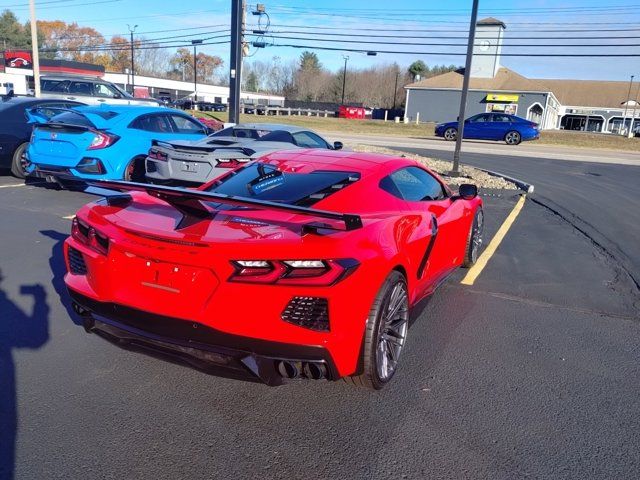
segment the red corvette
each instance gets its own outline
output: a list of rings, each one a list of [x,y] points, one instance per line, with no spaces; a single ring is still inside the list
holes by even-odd
[[[109,181],[94,182],[106,197],[79,209],[64,249],[68,271],[65,280],[76,311],[84,317],[85,328],[123,344],[166,352],[201,367],[215,366],[242,372],[271,385],[281,384],[284,378],[345,379],[362,386],[380,389],[393,377],[407,337],[410,309],[460,265],[469,266],[475,262],[482,239],[483,219],[482,202],[474,185],[462,185],[456,195],[438,176],[413,160],[370,154],[336,151],[307,150],[274,153],[231,171],[196,190]]]

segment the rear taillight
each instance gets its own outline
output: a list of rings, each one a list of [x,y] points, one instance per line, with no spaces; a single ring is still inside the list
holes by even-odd
[[[109,241],[107,236],[99,232],[95,228],[84,223],[76,217],[72,221],[71,235],[74,239],[87,246],[98,253],[104,255],[108,255]]]
[[[236,159],[232,159],[218,158],[220,159],[216,159],[217,163],[216,167],[221,168],[236,168],[247,162],[249,159],[244,160]]]
[[[157,160],[163,161],[167,161],[168,160],[168,156],[164,153],[153,148],[151,148],[148,153],[148,157]]]
[[[234,268],[234,272],[229,280],[236,282],[269,284],[288,285],[323,286],[328,286],[336,283],[344,279],[358,267],[359,262],[353,259],[340,259],[336,260],[238,260],[230,262]]]
[[[103,149],[108,147],[114,144],[120,138],[116,135],[110,134],[104,132],[98,131],[92,131],[94,138],[91,143],[87,148],[87,150],[92,150]]]

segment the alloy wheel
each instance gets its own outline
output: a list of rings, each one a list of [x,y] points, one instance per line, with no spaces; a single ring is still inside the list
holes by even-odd
[[[398,282],[393,286],[381,318],[380,322],[376,355],[376,367],[379,378],[384,381],[388,380],[395,372],[402,349],[403,349],[408,329],[409,311],[407,290],[404,282]]]
[[[484,223],[483,214],[482,210],[478,210],[478,213],[474,222],[473,226],[471,252],[471,258],[474,263],[477,261],[479,251],[481,246],[483,242],[483,235]]]
[[[518,132],[514,132],[512,131],[513,132],[508,132],[505,139],[507,144],[512,145],[516,145],[521,142],[520,141],[520,135]]]
[[[453,128],[448,128],[444,133],[444,138],[447,140],[452,141],[456,139],[457,135],[457,131]]]

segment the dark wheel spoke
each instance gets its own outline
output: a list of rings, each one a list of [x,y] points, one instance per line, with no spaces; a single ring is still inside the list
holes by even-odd
[[[377,354],[376,364],[379,376],[382,381],[387,380],[394,374],[403,347],[408,327],[408,297],[405,282],[397,282],[391,289],[390,293],[388,293],[386,307],[383,311],[383,316],[380,320],[378,343],[376,352]]]

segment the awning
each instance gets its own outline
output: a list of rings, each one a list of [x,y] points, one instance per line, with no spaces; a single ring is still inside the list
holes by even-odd
[[[502,94],[488,93],[486,97],[486,101],[491,102],[518,102],[520,96],[516,94]]]

